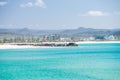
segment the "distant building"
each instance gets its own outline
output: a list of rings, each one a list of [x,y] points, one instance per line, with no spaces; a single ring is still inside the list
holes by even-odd
[[[95,40],[105,40],[104,36],[97,36],[96,35]]]
[[[90,41],[94,41],[95,39],[95,37],[89,37],[88,40]]]
[[[53,42],[55,41],[55,35],[51,35],[48,37],[48,41]]]
[[[52,42],[57,41],[61,40],[60,39],[60,36],[56,34],[52,35],[49,35],[48,37],[48,41]]]
[[[42,41],[44,42],[48,41],[49,37],[46,35],[44,35]]]
[[[115,37],[112,35],[105,37],[106,40],[115,40]]]

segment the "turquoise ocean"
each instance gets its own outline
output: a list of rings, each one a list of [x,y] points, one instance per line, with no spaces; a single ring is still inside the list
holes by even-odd
[[[120,80],[120,43],[103,43],[99,44],[81,44],[77,47],[69,47],[55,48],[51,48],[23,49],[1,49],[0,52],[0,80]]]

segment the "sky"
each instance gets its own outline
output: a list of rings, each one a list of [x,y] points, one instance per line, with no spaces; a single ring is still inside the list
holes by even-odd
[[[48,29],[48,30],[52,29],[56,30],[63,29],[75,29],[79,27],[93,28],[100,29],[111,29],[120,28],[120,0],[0,0],[0,28],[21,28],[40,29]]]

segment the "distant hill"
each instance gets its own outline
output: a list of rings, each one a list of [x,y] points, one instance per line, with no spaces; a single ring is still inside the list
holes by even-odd
[[[90,36],[105,36],[110,35],[114,32],[112,30],[108,29],[100,29],[86,28],[80,27],[80,28],[72,30],[66,30],[61,33],[66,34],[70,34],[76,36],[87,36],[85,37]]]
[[[0,29],[0,34],[10,33],[17,34],[52,34],[61,32],[61,30],[36,30],[25,28],[21,28],[23,29]]]
[[[115,35],[120,36],[120,29],[98,29],[88,28],[80,27],[76,29],[72,29],[60,30],[34,30],[26,28],[20,29],[0,29],[0,34],[10,33],[15,34],[53,34],[68,35],[72,35],[75,36],[73,35],[77,36],[80,35],[85,36],[89,35],[92,36],[99,35],[103,36],[108,35]]]

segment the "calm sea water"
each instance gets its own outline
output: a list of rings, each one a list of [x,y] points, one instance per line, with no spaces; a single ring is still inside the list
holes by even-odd
[[[120,80],[120,44],[118,43],[114,43],[116,44],[82,44],[78,47],[57,48],[51,48],[33,49],[12,49],[0,50],[0,80]]]

